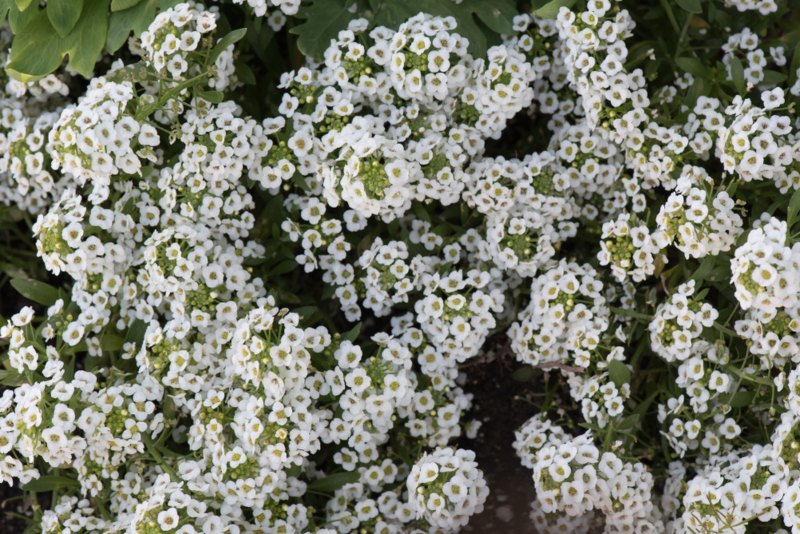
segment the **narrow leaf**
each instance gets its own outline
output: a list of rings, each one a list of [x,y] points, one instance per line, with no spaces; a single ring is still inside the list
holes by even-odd
[[[689,13],[697,14],[698,13],[702,13],[702,8],[700,0],[676,0],[677,5]]]
[[[50,306],[58,300],[59,295],[57,289],[46,283],[35,280],[22,278],[13,278],[9,283],[23,296],[32,301],[43,305]]]
[[[735,88],[739,94],[744,94],[746,90],[744,75],[744,69],[741,61],[735,56],[731,58],[730,68],[731,74],[731,79]]]
[[[81,488],[80,482],[74,479],[62,476],[54,475],[46,475],[34,480],[30,481],[22,487],[23,490],[33,492],[48,492],[62,488]]]
[[[355,471],[351,472],[344,472],[331,474],[323,478],[312,481],[307,486],[309,490],[325,493],[331,493],[348,483],[356,482],[359,478],[359,473]]]
[[[209,63],[213,64],[221,53],[230,46],[236,43],[245,37],[247,31],[246,27],[231,31],[227,34],[216,43],[209,56]]]

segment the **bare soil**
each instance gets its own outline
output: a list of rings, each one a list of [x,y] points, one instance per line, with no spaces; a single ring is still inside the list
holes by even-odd
[[[520,534],[535,533],[528,516],[530,505],[535,496],[531,471],[521,465],[512,445],[515,431],[536,412],[527,396],[536,390],[536,384],[531,382],[518,382],[510,376],[519,365],[507,354],[473,360],[467,370],[468,379],[464,389],[474,395],[472,416],[483,423],[475,440],[465,440],[463,446],[475,450],[478,462],[485,475],[491,492],[483,512],[473,518],[462,532],[478,534]]]

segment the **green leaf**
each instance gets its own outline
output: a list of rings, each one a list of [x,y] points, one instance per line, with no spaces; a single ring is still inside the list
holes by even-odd
[[[740,390],[735,392],[728,403],[731,407],[737,408],[749,406],[752,402],[756,394],[752,391]]]
[[[541,18],[548,19],[555,19],[562,6],[569,8],[575,3],[575,0],[552,0],[531,11],[533,14]]]
[[[46,7],[48,18],[53,27],[61,37],[65,37],[74,28],[80,17],[84,4],[84,0],[49,0]]]
[[[113,12],[125,10],[130,8],[138,4],[142,0],[111,0],[111,4],[110,9]]]
[[[511,34],[513,31],[513,19],[518,13],[516,8],[513,2],[501,0],[464,0],[460,5],[461,9],[465,9],[471,11],[484,24],[491,30],[501,35]]]
[[[369,0],[370,5],[375,14],[373,25],[396,28],[404,21],[420,12],[438,16],[453,16],[457,22],[456,32],[469,40],[469,52],[475,57],[485,57],[488,42],[499,42],[499,34],[510,34],[513,30],[513,17],[518,14],[515,1],[509,0],[462,0],[458,5],[451,0],[415,0],[411,2],[404,0]]]
[[[83,16],[69,36],[70,42],[66,50],[69,55],[69,65],[77,72],[86,78],[91,78],[95,64],[99,58],[104,46],[107,34],[109,17],[108,16],[109,0],[86,0]]]
[[[6,70],[12,77],[24,82],[34,81],[47,75],[60,66],[63,56],[64,39],[60,37],[51,24],[45,11],[33,9],[34,13],[27,22],[17,31],[12,45]]]
[[[675,63],[683,70],[691,74],[697,78],[703,78],[707,79],[710,78],[710,71],[704,64],[695,58],[687,57],[675,58]]]
[[[22,490],[33,492],[48,492],[62,488],[81,488],[80,482],[74,479],[57,475],[45,475],[22,486]]]
[[[653,54],[657,43],[651,40],[645,40],[647,41],[642,41],[635,44],[630,47],[626,63],[625,64],[626,69],[631,70]]]
[[[213,64],[221,53],[230,46],[238,42],[245,37],[247,31],[246,27],[231,31],[219,40],[209,54],[208,63]]]
[[[19,372],[14,369],[9,369],[7,370],[0,370],[0,385],[11,387],[15,387],[20,385],[25,382],[23,375],[19,374]]]
[[[107,34],[105,44],[106,49],[109,53],[113,53],[123,46],[131,33],[137,36],[147,29],[149,25],[154,19],[159,11],[165,10],[178,4],[180,0],[141,0],[130,8],[112,12],[109,18]]]
[[[297,45],[301,52],[307,56],[315,58],[321,58],[333,39],[337,37],[339,31],[344,30],[354,15],[347,10],[345,3],[341,0],[314,0],[312,4],[301,11],[307,16],[306,21],[290,29],[289,32],[298,36]]]
[[[304,319],[308,319],[312,316],[319,310],[317,306],[304,306],[293,309],[293,311],[299,315]]]
[[[625,384],[630,382],[631,372],[623,362],[618,360],[611,360],[608,365],[608,370],[609,376],[615,385],[620,388]]]
[[[791,228],[797,220],[797,218],[800,213],[800,188],[791,195],[787,209],[787,227]]]
[[[640,413],[632,413],[621,422],[613,428],[620,432],[629,432],[634,429],[640,418]]]
[[[786,81],[787,77],[784,73],[769,69],[764,71],[764,76],[762,81],[759,85],[771,87],[779,85]]]
[[[147,328],[147,323],[140,319],[135,319],[131,325],[128,329],[125,339],[126,342],[134,342],[138,347],[142,344]]]
[[[217,104],[221,102],[224,98],[224,94],[219,91],[202,91],[198,92],[197,96],[213,104]]]
[[[530,381],[533,377],[535,373],[535,369],[530,365],[526,365],[517,369],[512,373],[511,378],[516,381],[522,382],[526,382]]]
[[[31,5],[32,1],[33,0],[15,0],[16,5],[18,10],[20,11],[24,11]]]
[[[732,82],[734,87],[739,94],[744,94],[746,90],[744,75],[744,69],[741,61],[735,56],[731,58],[730,69]]]
[[[40,11],[38,8],[38,2],[30,5],[26,9],[22,10],[18,9],[14,4],[14,0],[7,0],[7,6],[11,8],[8,14],[8,21],[13,33],[15,34],[19,33],[19,30],[29,23],[36,15]]]
[[[20,278],[12,278],[10,284],[23,296],[32,301],[43,305],[50,306],[54,304],[59,299],[59,293],[57,289],[46,283],[36,280]]]
[[[287,258],[277,264],[269,270],[269,276],[278,276],[282,274],[285,274],[294,270],[297,269],[298,265],[296,261],[291,258]]]
[[[4,21],[10,9],[12,0],[0,0],[0,22]]]
[[[702,8],[700,0],[676,0],[677,5],[689,13],[702,13]]]
[[[356,482],[359,478],[359,473],[355,471],[350,472],[342,472],[329,475],[323,478],[312,481],[307,485],[308,490],[324,493],[331,493],[348,483]]]
[[[789,69],[789,73],[790,85],[795,83],[798,78],[798,69],[800,69],[800,42],[798,42],[793,51],[791,64]]]
[[[360,332],[363,324],[359,322],[350,330],[342,335],[341,338],[344,340],[352,342],[357,338]]]
[[[104,334],[100,339],[100,348],[105,351],[116,351],[121,350],[126,340],[119,336],[112,334]]]

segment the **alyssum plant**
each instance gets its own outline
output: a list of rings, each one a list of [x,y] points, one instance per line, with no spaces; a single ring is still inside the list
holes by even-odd
[[[0,230],[9,246],[3,252],[3,280],[32,302],[1,322],[0,481],[49,497],[31,508],[30,531],[49,533],[455,532],[482,510],[490,490],[467,438],[481,439],[464,386],[464,363],[501,344],[523,365],[517,377],[549,375],[546,388],[533,379],[531,417],[516,433],[515,448],[536,489],[530,529],[545,532],[800,532],[800,150],[797,110],[800,31],[789,1],[683,0],[676,2],[554,1],[516,8],[509,2],[335,2],[336,17],[325,2],[235,0],[217,5],[169,2],[75,2],[80,8],[0,1],[4,42],[11,47],[0,107]],[[273,54],[287,22],[304,52],[271,88],[251,89],[284,61]],[[108,37],[92,54],[85,20],[101,21]],[[35,254],[51,277],[45,284],[21,258]],[[35,61],[36,39],[61,39]],[[15,293],[5,285],[2,300],[13,307]],[[324,42],[315,58],[314,30]]]

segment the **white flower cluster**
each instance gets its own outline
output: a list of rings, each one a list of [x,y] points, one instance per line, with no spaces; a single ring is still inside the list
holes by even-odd
[[[583,517],[582,524],[592,524],[592,512],[597,511],[604,516],[604,532],[610,533],[625,532],[663,532],[663,524],[657,517],[657,510],[650,499],[654,481],[652,476],[641,463],[625,462],[612,452],[602,452],[594,445],[590,434],[572,437],[565,433],[560,427],[548,424],[539,418],[528,422],[518,434],[515,446],[519,450],[531,451],[524,456],[533,467],[538,502],[544,512],[549,514],[559,512],[571,517]]]
[[[629,277],[636,282],[641,282],[647,277],[654,274],[656,267],[656,261],[667,262],[666,258],[661,252],[665,243],[660,239],[663,236],[659,233],[652,233],[645,224],[641,224],[637,217],[625,211],[614,220],[609,220],[603,224],[599,251],[597,257],[601,266],[609,266],[615,278],[621,282]]]
[[[474,460],[474,452],[462,449],[443,448],[435,450],[421,457],[412,468],[407,481],[409,495],[412,495],[412,508],[417,517],[423,517],[433,526],[448,531],[456,531],[467,524],[470,516],[481,512],[489,491],[482,474]]]
[[[771,445],[763,446],[756,445],[750,451],[737,451],[714,457],[711,462],[689,481],[682,503],[684,512],[672,527],[677,531],[684,529],[688,531],[703,529],[709,532],[745,533],[750,518],[772,519],[781,516],[781,508],[793,511],[792,500],[781,502],[791,480],[788,466]],[[797,525],[796,519],[788,524]]]
[[[681,459],[687,452],[701,448],[711,454],[730,450],[734,439],[740,435],[742,428],[729,416],[730,410],[728,403],[735,384],[735,377],[724,371],[723,366],[729,362],[729,355],[724,346],[699,340],[691,349],[690,356],[679,364],[676,385],[685,392],[668,399],[666,403],[659,403],[658,419],[667,430],[661,431],[667,443]]]
[[[710,304],[694,298],[696,285],[694,279],[679,286],[668,301],[661,303],[649,325],[650,339],[650,346],[655,353],[669,362],[683,361],[694,352],[697,344],[702,342],[702,335],[705,328],[711,328],[719,315],[718,311]]]
[[[699,258],[726,252],[732,248],[742,231],[743,220],[735,210],[735,202],[726,191],[720,191],[715,195],[704,188],[693,185],[687,180],[681,181],[685,175],[704,175],[704,170],[688,168],[683,170],[679,185],[662,206],[656,218],[658,226],[656,233],[662,232],[666,240],[672,243],[688,257]]]
[[[302,0],[233,0],[233,4],[245,4],[250,8],[256,16],[265,17],[271,29],[276,32],[283,28],[287,21],[287,17],[296,15],[301,6]]]
[[[785,222],[773,217],[764,217],[747,235],[747,241],[736,249],[731,264],[732,282],[736,288],[735,296],[743,310],[752,309],[759,312],[759,319],[764,323],[774,319],[779,309],[796,306],[800,295],[800,243],[787,246],[787,226]]]
[[[575,13],[566,8],[560,8],[557,20],[559,35],[565,48],[564,62],[572,67],[568,70],[568,79],[581,97],[584,111],[589,125],[594,126],[607,118],[615,118],[615,113],[612,108],[618,108],[629,102],[635,108],[647,107],[648,102],[644,78],[640,69],[628,74],[623,67],[629,53],[623,39],[631,35],[634,25],[627,10],[612,10],[612,0],[593,0],[588,2],[586,11]]]
[[[35,215],[36,253],[62,286],[46,295],[47,309],[24,307],[0,328],[6,388],[0,394],[0,482],[24,483],[58,472],[70,481],[38,517],[41,531],[379,533],[456,532],[483,508],[489,490],[473,452],[453,446],[479,429],[465,418],[472,404],[461,365],[497,341],[497,354],[545,371],[544,408],[517,431],[514,447],[537,487],[530,520],[544,532],[744,532],[755,520],[800,532],[800,445],[795,437],[800,410],[800,261],[796,200],[788,193],[800,186],[795,108],[772,69],[786,65],[783,44],[766,52],[756,32],[739,26],[721,52],[732,84],[742,61],[747,94],[728,99],[726,81],[715,80],[714,97],[698,96],[706,82],[686,73],[649,94],[647,84],[665,73],[625,69],[648,54],[629,54],[633,15],[612,0],[589,0],[581,12],[562,7],[555,21],[524,13],[513,20],[513,33],[476,58],[456,18],[417,14],[391,30],[357,17],[332,40],[323,57],[281,76],[276,116],[256,120],[239,106],[234,48],[218,36],[219,10],[187,2],[161,12],[130,49],[142,61],[125,67],[119,60],[67,104],[67,78],[59,74],[28,85],[10,81],[0,96],[0,203]],[[300,0],[233,0],[277,30],[302,6]],[[733,0],[713,10],[775,12],[773,0]],[[707,30],[685,18],[687,40]]]
[[[726,68],[727,77],[730,81],[734,78],[733,67],[734,61],[739,61],[744,81],[751,87],[764,80],[766,67],[769,59],[777,66],[784,66],[787,60],[783,46],[774,46],[769,48],[769,58],[759,46],[760,41],[759,36],[748,28],[744,28],[742,32],[731,35],[722,47],[724,54],[722,60]],[[761,0],[759,10],[762,14],[778,8],[773,0]],[[745,4],[740,0],[735,0],[738,9],[742,10],[740,6]]]
[[[592,357],[609,325],[609,309],[602,293],[603,285],[598,279],[598,273],[589,265],[581,265],[563,260],[557,265],[533,279],[531,290],[531,301],[527,308],[520,313],[517,322],[512,325],[508,332],[513,350],[520,360],[533,365],[562,362],[587,368],[592,361]]]

